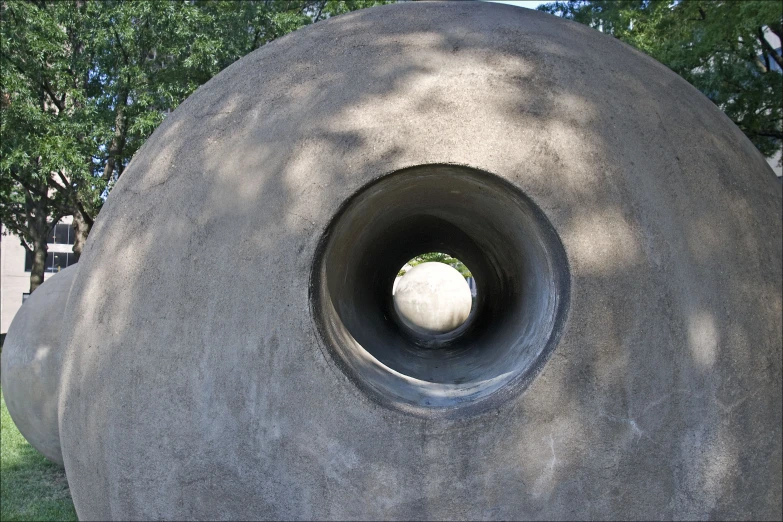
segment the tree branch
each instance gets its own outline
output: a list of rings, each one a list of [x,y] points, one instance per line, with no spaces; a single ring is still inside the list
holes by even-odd
[[[48,178],[47,179],[48,185],[53,189],[60,191],[65,191],[68,189],[65,187],[60,185],[54,178],[50,177]]]
[[[108,152],[108,156],[102,179],[107,183],[112,179],[115,169],[126,143],[126,130],[125,108],[127,104],[128,90],[125,88],[120,90],[118,97],[115,118],[115,131]]]
[[[20,184],[25,190],[29,195],[31,199],[35,199],[31,195],[34,193],[39,196],[45,195],[44,191],[26,182],[20,177],[11,170],[9,173],[10,177]]]
[[[16,236],[19,238],[20,242],[24,248],[28,251],[32,251],[33,249],[24,238],[24,236],[20,234],[20,235]],[[29,233],[26,228],[25,226],[25,233]]]
[[[756,132],[752,131],[747,131],[750,133],[757,136],[774,138],[775,139],[783,140],[783,132],[775,130],[764,130]]]
[[[61,99],[57,98],[48,80],[42,80],[41,84],[44,90],[51,99],[57,108],[59,112],[63,112],[65,109],[65,102],[64,104],[65,96]]]
[[[83,205],[81,201],[80,202],[77,197],[76,205],[78,209],[89,226],[90,227],[92,227],[94,223],[94,220],[89,214]]]
[[[321,4],[320,5],[316,16],[312,23],[314,23],[318,22],[322,13],[322,11],[324,8],[327,2],[327,0],[322,0]]]
[[[53,188],[57,190],[58,192],[63,194],[67,201],[66,205],[76,206],[77,200],[71,185],[61,170],[55,171],[63,184],[62,186],[51,177],[47,178]],[[49,200],[54,202],[61,209],[66,208],[57,200]]]
[[[128,55],[117,32],[116,33],[116,29],[112,24],[111,29],[125,62],[125,65],[128,66],[130,62]]]
[[[773,58],[780,68],[783,69],[783,57],[780,56],[766,39],[764,36],[763,28],[759,27],[757,30],[757,37],[760,42],[765,53]]]
[[[58,99],[47,79],[45,80],[35,81],[25,70],[22,66],[11,59],[11,57],[4,53],[0,53],[0,55],[4,58],[22,74],[26,78],[34,83],[39,85],[49,97],[58,109],[59,111],[63,111],[65,107],[63,97],[63,100]]]

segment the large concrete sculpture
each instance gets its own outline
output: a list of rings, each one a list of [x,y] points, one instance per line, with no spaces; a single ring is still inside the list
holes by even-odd
[[[77,512],[82,519],[260,519],[777,518],[781,509],[781,189],[761,155],[715,105],[665,67],[606,35],[545,14],[503,5],[416,3],[368,9],[322,22],[280,39],[240,60],[197,91],[163,122],[125,171],[94,226],[71,294],[60,408],[63,457]],[[404,336],[390,312],[393,277],[407,258],[427,251],[449,252],[470,266],[480,289],[471,326],[439,347],[421,347]]]
[[[58,408],[60,376],[63,356],[62,331],[68,297],[78,266],[72,266],[46,280],[28,299],[15,316],[9,328],[2,351],[0,375],[4,397],[10,416],[26,440],[51,461],[63,464],[58,423]]]

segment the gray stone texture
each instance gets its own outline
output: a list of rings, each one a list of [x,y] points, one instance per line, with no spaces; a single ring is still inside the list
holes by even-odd
[[[9,328],[2,351],[0,374],[4,399],[10,415],[20,432],[30,444],[51,461],[63,464],[58,421],[58,409],[60,376],[63,357],[62,330],[68,295],[79,266],[74,265],[48,279],[32,293],[16,314]]]
[[[112,192],[91,233],[71,295],[60,405],[63,456],[76,509],[81,519],[779,519],[781,514],[781,309],[781,190],[764,158],[715,105],[664,66],[610,37],[549,15],[504,5],[416,3],[365,9],[299,30],[241,59],[198,90],[169,117],[140,150]],[[362,186],[388,172],[423,163],[458,163],[495,173],[525,192],[546,214],[562,240],[570,264],[572,301],[558,347],[527,389],[481,414],[442,418],[408,415],[370,400],[327,355],[311,314],[309,278],[318,240],[340,206]]]

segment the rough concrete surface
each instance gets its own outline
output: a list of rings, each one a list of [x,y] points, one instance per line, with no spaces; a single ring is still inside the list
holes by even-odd
[[[9,328],[2,351],[0,374],[5,402],[12,419],[21,433],[29,443],[51,461],[63,464],[58,421],[59,386],[63,356],[62,329],[68,295],[79,265],[75,265],[65,269],[47,280],[33,292],[15,316]]]
[[[206,84],[171,114],[137,154],[108,199],[88,240],[70,298],[59,415],[65,467],[80,519],[775,519],[781,516],[781,322],[781,188],[762,156],[714,104],[661,64],[592,29],[545,14],[504,5],[415,3],[367,9],[321,22],[280,39],[243,58]],[[320,333],[311,299],[314,258],[332,219],[354,193],[387,173],[422,164],[458,164],[496,174],[538,204],[561,239],[570,270],[570,303],[557,347],[526,388],[485,409],[448,416],[404,413],[375,400],[350,377]]]

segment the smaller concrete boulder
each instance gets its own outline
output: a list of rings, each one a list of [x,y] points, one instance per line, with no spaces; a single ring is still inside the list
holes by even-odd
[[[64,270],[46,281],[32,294],[17,313],[9,328],[3,348],[0,375],[4,397],[9,413],[19,430],[28,442],[51,461],[63,464],[58,423],[59,386],[62,362],[61,332],[69,291],[78,269],[76,265]]]
[[[430,334],[442,334],[456,329],[466,321],[471,311],[472,297],[468,284],[459,271],[448,265],[437,262],[429,262],[417,265],[405,273],[397,285],[393,297],[395,311],[404,325],[417,333]]]

